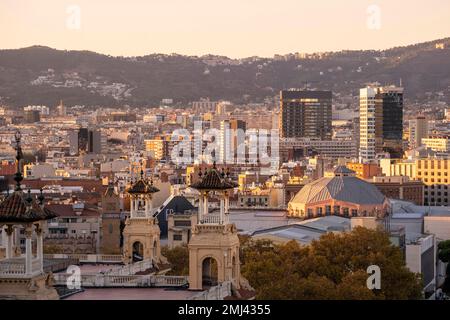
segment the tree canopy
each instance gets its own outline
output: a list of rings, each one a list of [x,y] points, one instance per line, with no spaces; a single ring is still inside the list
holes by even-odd
[[[189,252],[187,246],[183,245],[184,246],[178,246],[171,249],[166,246],[161,248],[161,254],[166,257],[168,261],[171,265],[171,269],[168,274],[171,275],[189,275]]]
[[[442,289],[445,293],[449,294],[450,292],[450,246],[450,240],[445,240],[447,241],[443,241],[438,244],[438,257],[441,261],[445,263],[449,263],[446,268],[446,276],[444,284]]]
[[[267,240],[260,240],[254,241],[247,239],[241,244],[243,265],[241,269],[243,275],[257,291],[257,299],[293,299],[298,300],[321,299],[420,299],[422,295],[422,286],[420,276],[411,272],[406,268],[402,252],[399,248],[391,244],[387,233],[379,230],[374,230],[358,227],[350,232],[325,234],[318,240],[313,241],[309,246],[302,246],[295,241],[291,241],[283,245],[276,245]],[[381,272],[381,289],[368,289],[366,282],[369,276],[366,269],[373,264],[379,267]]]
[[[445,240],[447,241],[443,241],[438,244],[438,256],[441,261],[446,262],[446,263],[450,261],[450,240]]]

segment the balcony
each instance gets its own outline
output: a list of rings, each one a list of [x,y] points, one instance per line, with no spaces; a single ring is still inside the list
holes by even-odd
[[[32,259],[32,267],[31,274],[27,275],[26,272],[25,258],[14,258],[8,259],[0,260],[0,277],[7,278],[27,277],[41,273],[41,265],[39,259]]]
[[[216,214],[209,214],[207,215],[202,217],[201,221],[200,219],[200,224],[217,225],[225,224],[229,224],[229,219],[228,214],[224,214],[221,220],[221,216]]]
[[[56,222],[52,222],[48,223],[48,228],[51,229],[53,228],[58,229],[67,229],[68,227],[68,223]]]
[[[145,212],[146,211],[140,210],[139,211],[135,211],[133,217],[134,218],[143,218],[141,219],[147,218]]]

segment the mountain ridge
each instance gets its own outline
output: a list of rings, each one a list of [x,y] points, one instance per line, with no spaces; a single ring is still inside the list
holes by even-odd
[[[402,79],[408,98],[421,100],[428,91],[442,92],[449,102],[450,90],[450,74],[445,70],[450,70],[450,37],[427,42],[381,50],[345,50],[334,52],[316,53],[300,56],[294,54],[278,55],[273,58],[253,57],[235,59],[217,55],[189,56],[178,54],[151,54],[133,57],[110,56],[86,50],[59,50],[44,46],[34,46],[18,49],[0,49],[0,104],[15,106],[34,104],[56,105],[61,98],[69,104],[117,106],[127,104],[134,106],[156,106],[163,98],[171,98],[183,104],[205,97],[230,100],[239,103],[262,101],[266,98],[275,96],[279,90],[303,86],[307,81],[312,88],[330,90],[339,95],[356,94],[360,86],[370,82],[397,83]],[[443,44],[443,49],[437,48],[436,44]]]

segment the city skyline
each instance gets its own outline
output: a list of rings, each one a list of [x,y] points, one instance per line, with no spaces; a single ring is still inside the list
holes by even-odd
[[[249,1],[230,1],[225,8],[202,0],[187,3],[178,0],[145,2],[138,0],[112,4],[102,0],[91,3],[85,0],[71,1],[60,1],[56,4],[48,1],[33,2],[5,0],[0,5],[0,25],[2,29],[15,31],[2,34],[2,47],[9,49],[40,45],[69,50],[87,50],[117,56],[136,56],[155,53],[194,55],[214,54],[237,58],[256,56],[264,57],[295,52],[316,52],[350,50],[379,50],[447,37],[450,23],[445,16],[450,9],[450,4],[439,0],[432,0],[424,4],[397,1],[393,4],[383,0],[375,1],[347,1],[345,5],[323,0],[312,3],[287,0],[281,4],[264,1],[255,6]]]
[[[255,316],[279,316],[275,300],[450,300],[450,35],[450,1],[324,0],[231,0],[224,2],[201,0],[57,0],[1,0],[0,9],[0,95],[0,300],[185,300],[154,308],[178,317]],[[209,300],[224,300],[220,305],[208,306]],[[342,308],[347,317],[354,309]]]

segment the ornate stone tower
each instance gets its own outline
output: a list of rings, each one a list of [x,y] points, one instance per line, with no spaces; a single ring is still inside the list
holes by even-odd
[[[17,172],[14,179],[16,183],[15,191],[0,203],[0,227],[6,234],[6,258],[0,260],[0,299],[51,300],[59,299],[58,292],[52,287],[53,279],[51,273],[44,272],[43,263],[43,224],[46,220],[54,218],[56,215],[47,210],[44,206],[44,196],[41,194],[38,198],[39,202],[31,196],[30,190],[25,194],[21,188],[21,182],[23,178],[21,170],[21,161],[23,158],[20,142],[20,133],[16,133],[16,144],[17,154],[16,158],[17,168]],[[13,249],[13,234],[16,229],[24,230],[26,238],[26,247],[24,255],[14,256]],[[33,234],[35,234],[36,248],[36,252],[33,252]]]
[[[153,216],[154,210],[152,206],[152,195],[160,190],[153,186],[153,181],[148,182],[144,177],[143,171],[141,169],[140,179],[135,183],[127,191],[130,196],[130,217],[126,220],[123,235],[124,242],[123,249],[123,259],[124,263],[130,263],[143,260],[149,260],[160,261],[160,230],[158,224],[158,220]]]
[[[240,288],[240,270],[239,249],[240,245],[235,225],[230,223],[228,214],[229,206],[229,199],[230,193],[238,185],[230,180],[229,172],[225,173],[223,169],[220,173],[214,164],[213,168],[206,171],[204,175],[199,171],[199,180],[190,186],[200,192],[199,200],[198,223],[192,227],[192,238],[188,245],[189,251],[189,289],[194,290],[201,290],[206,287],[227,281],[231,281],[236,288]],[[209,212],[208,197],[215,197],[219,199],[219,212]]]
[[[102,213],[101,236],[101,252],[104,254],[121,254],[121,218],[122,214],[121,207],[121,200],[120,196],[116,191],[113,182],[110,181],[107,189],[102,196]]]

